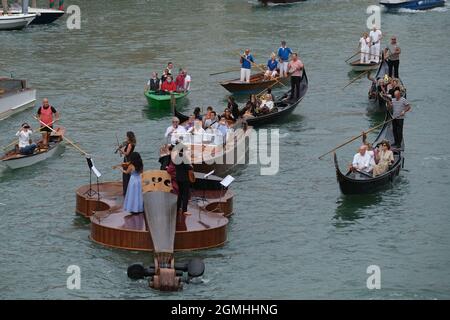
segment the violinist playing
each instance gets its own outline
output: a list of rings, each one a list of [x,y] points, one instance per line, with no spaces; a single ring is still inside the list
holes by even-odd
[[[134,152],[136,144],[136,138],[134,132],[130,131],[129,130],[126,134],[127,139],[119,150],[120,154],[124,156],[123,160],[124,164],[129,162],[129,157],[132,152]],[[123,183],[123,194],[125,197],[130,178],[130,174],[125,172],[124,171],[122,175]]]

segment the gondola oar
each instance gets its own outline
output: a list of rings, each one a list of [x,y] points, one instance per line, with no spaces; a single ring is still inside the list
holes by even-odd
[[[338,146],[324,154],[318,157],[319,161],[320,160],[325,156],[348,144],[352,142],[366,134],[396,119],[397,118],[391,118],[391,119],[380,124],[376,126],[371,128],[357,136],[352,138],[344,143]]]
[[[240,70],[237,68],[231,68],[233,69],[228,69],[224,71],[212,73],[208,74],[211,76],[215,75],[222,74],[230,72],[236,72]]]
[[[361,78],[366,74],[371,72],[371,70],[368,70],[364,72],[359,75],[353,79],[344,87],[343,87],[342,91],[344,89],[357,80]]]
[[[83,150],[74,143],[64,135],[63,138],[65,140],[68,142],[81,153],[86,156],[90,155],[89,154]],[[52,132],[57,133],[54,129],[50,127],[35,116],[32,116],[37,120],[44,126],[51,130]]]
[[[356,52],[355,54],[350,57],[346,60],[344,61],[347,62],[354,57],[359,54],[363,52]]]
[[[354,57],[359,54],[368,54],[370,56],[377,56],[381,58],[381,54],[379,55],[375,55],[375,54],[360,52],[356,52],[356,53],[346,60],[344,61],[347,62]]]

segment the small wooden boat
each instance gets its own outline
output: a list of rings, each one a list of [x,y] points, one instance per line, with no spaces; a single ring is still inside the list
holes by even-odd
[[[372,62],[374,63],[362,63],[361,64],[360,59],[358,59],[348,63],[351,67],[353,72],[362,72],[371,70],[375,70],[379,68],[380,64],[380,62],[378,63]]]
[[[286,85],[290,82],[290,77],[279,78],[264,80],[264,74],[265,73],[262,72],[251,75],[249,83],[245,82],[241,82],[239,78],[231,80],[220,82],[220,85],[230,92],[234,94],[252,94],[259,93],[265,89],[274,87],[280,85],[279,81],[280,82]]]
[[[62,153],[64,149],[63,138],[65,132],[65,128],[59,127],[55,130],[56,131],[51,133],[50,138],[49,144],[48,148],[40,148],[38,142],[38,146],[33,154],[27,155],[23,155],[18,152],[18,147],[14,149],[9,151],[2,157],[0,159],[5,165],[11,169],[17,169],[33,165],[37,163],[45,160],[53,156],[58,155]]]
[[[385,112],[387,107],[387,103],[391,97],[387,96],[383,92],[379,90],[378,83],[379,81],[389,74],[388,64],[386,60],[382,59],[377,72],[374,79],[372,79],[372,83],[369,88],[368,95],[369,103],[374,110],[374,111]],[[403,89],[402,96],[406,98],[407,94],[406,88],[401,79],[398,79],[400,85]]]
[[[399,9],[422,10],[426,10],[431,9],[436,7],[445,6],[445,0],[380,0],[380,4],[387,8],[389,10],[394,11],[398,11]]]
[[[150,106],[154,108],[164,108],[169,109],[171,105],[172,95],[174,98],[176,103],[177,103],[183,99],[188,95],[189,91],[185,92],[176,92],[172,94],[166,93],[164,92],[148,91],[144,93],[146,98],[147,98],[148,104]]]
[[[24,110],[35,105],[36,97],[36,90],[27,86],[26,80],[17,79],[9,78],[0,78],[0,120],[5,119],[14,114]]]
[[[19,13],[21,14],[1,15],[0,16],[0,31],[3,30],[19,30],[24,28],[30,24],[36,17],[36,14],[25,14]]]
[[[394,182],[399,175],[400,171],[403,166],[404,160],[402,153],[404,149],[404,144],[402,141],[402,147],[398,149],[392,149],[395,162],[389,167],[388,171],[383,174],[376,177],[373,177],[371,173],[349,171],[345,174],[341,172],[338,163],[336,153],[334,154],[334,158],[337,180],[339,184],[341,192],[344,194],[363,194],[372,193],[386,188]],[[394,142],[392,127],[392,121],[384,125],[378,136],[373,143],[374,148],[375,147],[384,140],[388,140],[392,145]],[[390,113],[386,111],[386,116],[385,121],[389,121],[392,118]]]

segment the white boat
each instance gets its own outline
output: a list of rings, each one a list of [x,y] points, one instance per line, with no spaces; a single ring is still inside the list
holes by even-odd
[[[0,15],[0,30],[19,30],[24,28],[30,24],[36,17],[36,14],[30,14],[16,13],[18,14]]]
[[[48,24],[53,22],[59,18],[64,15],[65,11],[56,9],[48,8],[42,8],[28,7],[28,13],[30,14],[34,14],[36,15],[35,19],[31,21],[31,24]],[[22,8],[21,6],[17,4],[13,4],[10,9],[9,12],[15,14],[23,13],[22,12]]]
[[[52,133],[51,136],[48,149],[43,149],[37,148],[33,154],[29,155],[22,155],[18,153],[16,149],[11,150],[4,155],[1,159],[4,164],[11,169],[17,169],[33,165],[49,158],[56,155],[60,155],[64,150],[65,148],[63,140],[64,128],[58,128],[56,133]]]
[[[36,90],[28,87],[25,80],[16,79],[8,78],[0,78],[0,121],[14,114],[24,110],[35,105],[36,97]]]

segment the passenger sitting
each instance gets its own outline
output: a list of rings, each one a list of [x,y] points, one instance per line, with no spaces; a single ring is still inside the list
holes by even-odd
[[[256,97],[256,95],[252,94],[252,96],[251,94],[248,102],[247,102],[245,107],[241,110],[241,114],[244,115],[246,114],[249,115],[255,116],[256,114],[256,110],[258,107],[258,101]]]
[[[278,61],[276,59],[276,54],[274,53],[272,53],[270,58],[267,63],[267,69],[264,75],[264,79],[267,80],[277,77],[278,74],[277,69],[278,65]]]
[[[185,82],[185,75],[183,71],[184,70],[180,68],[179,70],[179,74],[177,76],[175,81],[176,87],[176,91],[179,92],[184,92],[185,86],[184,88]]]
[[[220,120],[217,128],[221,133],[225,140],[228,131],[228,127],[226,119],[223,116]]]
[[[195,120],[194,122],[194,126],[192,127],[186,132],[194,134],[202,135],[206,132],[205,131],[202,126],[202,121],[200,120]]]
[[[191,115],[190,117],[189,115],[189,118],[187,122],[184,126],[187,132],[190,129],[194,126],[195,119],[195,115]]]
[[[28,155],[33,154],[35,149],[36,149],[37,145],[33,143],[31,137],[33,132],[28,124],[29,123],[23,123],[20,129],[16,134],[17,137],[18,135],[19,141],[19,153],[23,155]]]
[[[163,82],[161,86],[161,91],[165,92],[166,93],[171,93],[176,91],[176,86],[175,82],[172,81],[172,76],[167,76],[167,77],[166,81]]]
[[[202,117],[204,128],[206,125],[206,121],[211,119],[211,112],[213,111],[213,107],[212,106],[208,106],[207,109],[206,114]]]
[[[152,72],[152,76],[148,81],[145,87],[145,91],[158,91],[160,88],[160,78],[159,80],[158,75],[156,72]]]
[[[274,104],[272,100],[272,95],[270,94],[265,94],[261,100],[260,111],[263,114],[267,114],[271,112],[274,106]]]
[[[373,164],[371,162],[372,158],[367,151],[367,145],[363,145],[359,147],[359,152],[354,155],[353,161],[351,166],[351,170],[362,171],[367,173],[371,172],[373,168]]]
[[[399,80],[394,78],[392,79],[392,83],[389,89],[388,88],[388,93],[390,97],[394,97],[394,94],[396,90],[402,91],[402,89],[399,83]]]
[[[166,68],[163,72],[163,73],[160,79],[160,84],[164,83],[167,79],[167,78],[170,74],[169,73],[169,69]]]
[[[388,171],[390,165],[394,163],[394,158],[393,153],[390,149],[390,144],[387,140],[383,140],[381,144],[381,150],[377,156],[378,160],[378,164],[375,165],[373,169],[373,176],[375,177],[380,175]]]
[[[228,99],[228,101],[227,108],[231,110],[231,113],[234,119],[238,119],[240,117],[240,113],[238,105],[235,101],[233,96],[229,96]]]
[[[194,110],[194,113],[193,113],[195,117],[196,121],[197,120],[203,121],[202,120],[201,110],[200,107],[196,107]]]
[[[210,114],[209,118],[204,121],[204,128],[206,129],[211,128],[216,129],[218,125],[218,119],[217,115],[215,111],[211,111]]]
[[[224,112],[221,116],[221,121],[223,117],[227,122],[230,121],[234,122],[235,119],[234,119],[230,109],[226,108],[224,111]]]

